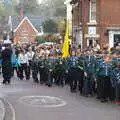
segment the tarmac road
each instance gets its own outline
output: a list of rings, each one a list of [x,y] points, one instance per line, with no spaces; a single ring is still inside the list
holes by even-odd
[[[55,87],[50,88],[36,84],[31,81],[20,81],[16,79],[18,78],[13,78],[11,85],[0,85],[0,95],[4,100],[6,111],[6,115],[8,115],[5,120],[120,120],[120,106],[115,105],[112,103],[107,103],[105,104],[100,102],[94,98],[90,98],[82,97],[78,94],[73,94],[69,92],[69,88],[68,87],[64,87],[64,88],[53,86]],[[7,109],[11,109],[11,111],[9,110]]]

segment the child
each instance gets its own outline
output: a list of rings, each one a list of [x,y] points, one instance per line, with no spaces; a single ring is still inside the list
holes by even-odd
[[[111,79],[112,85],[115,89],[115,96],[116,104],[120,105],[120,61],[118,61],[116,65],[116,66],[115,70],[114,68],[111,75]]]

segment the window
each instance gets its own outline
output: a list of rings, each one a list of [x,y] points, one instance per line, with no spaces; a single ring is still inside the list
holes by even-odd
[[[90,22],[96,22],[96,0],[91,0],[90,3]]]
[[[22,34],[23,35],[28,35],[28,32],[27,31],[23,31]]]
[[[24,44],[30,42],[27,40],[29,39],[25,37],[23,38],[22,38],[21,42]]]

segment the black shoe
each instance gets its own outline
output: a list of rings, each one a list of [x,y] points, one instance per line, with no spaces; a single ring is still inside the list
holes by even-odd
[[[20,78],[20,80],[23,80],[25,78]]]
[[[83,93],[81,92],[80,91],[80,95],[83,96]]]
[[[76,90],[71,90],[71,93],[76,93]]]
[[[50,84],[46,85],[49,87],[52,87],[52,85]]]
[[[4,81],[1,83],[6,84],[6,81]]]
[[[8,81],[8,85],[9,84],[12,82]]]
[[[33,82],[38,83],[40,82],[36,80],[36,81]]]
[[[105,99],[104,99],[100,101],[102,102],[100,103],[105,103],[109,101]]]
[[[43,85],[45,83],[42,81],[40,81],[40,84]]]

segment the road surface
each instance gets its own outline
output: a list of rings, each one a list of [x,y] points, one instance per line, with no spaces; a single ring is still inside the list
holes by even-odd
[[[40,85],[35,83],[34,84],[32,80],[30,81],[20,81],[15,76],[12,80],[12,81],[11,85],[4,85],[0,84],[0,96],[3,101],[5,105],[6,111],[6,120],[120,120],[120,106],[115,105],[112,103],[101,103],[97,100],[94,98],[89,98],[81,97],[78,92],[78,94],[74,94],[69,92],[69,88],[67,86],[63,88],[55,86],[51,88],[49,88],[43,85],[43,86]]]

